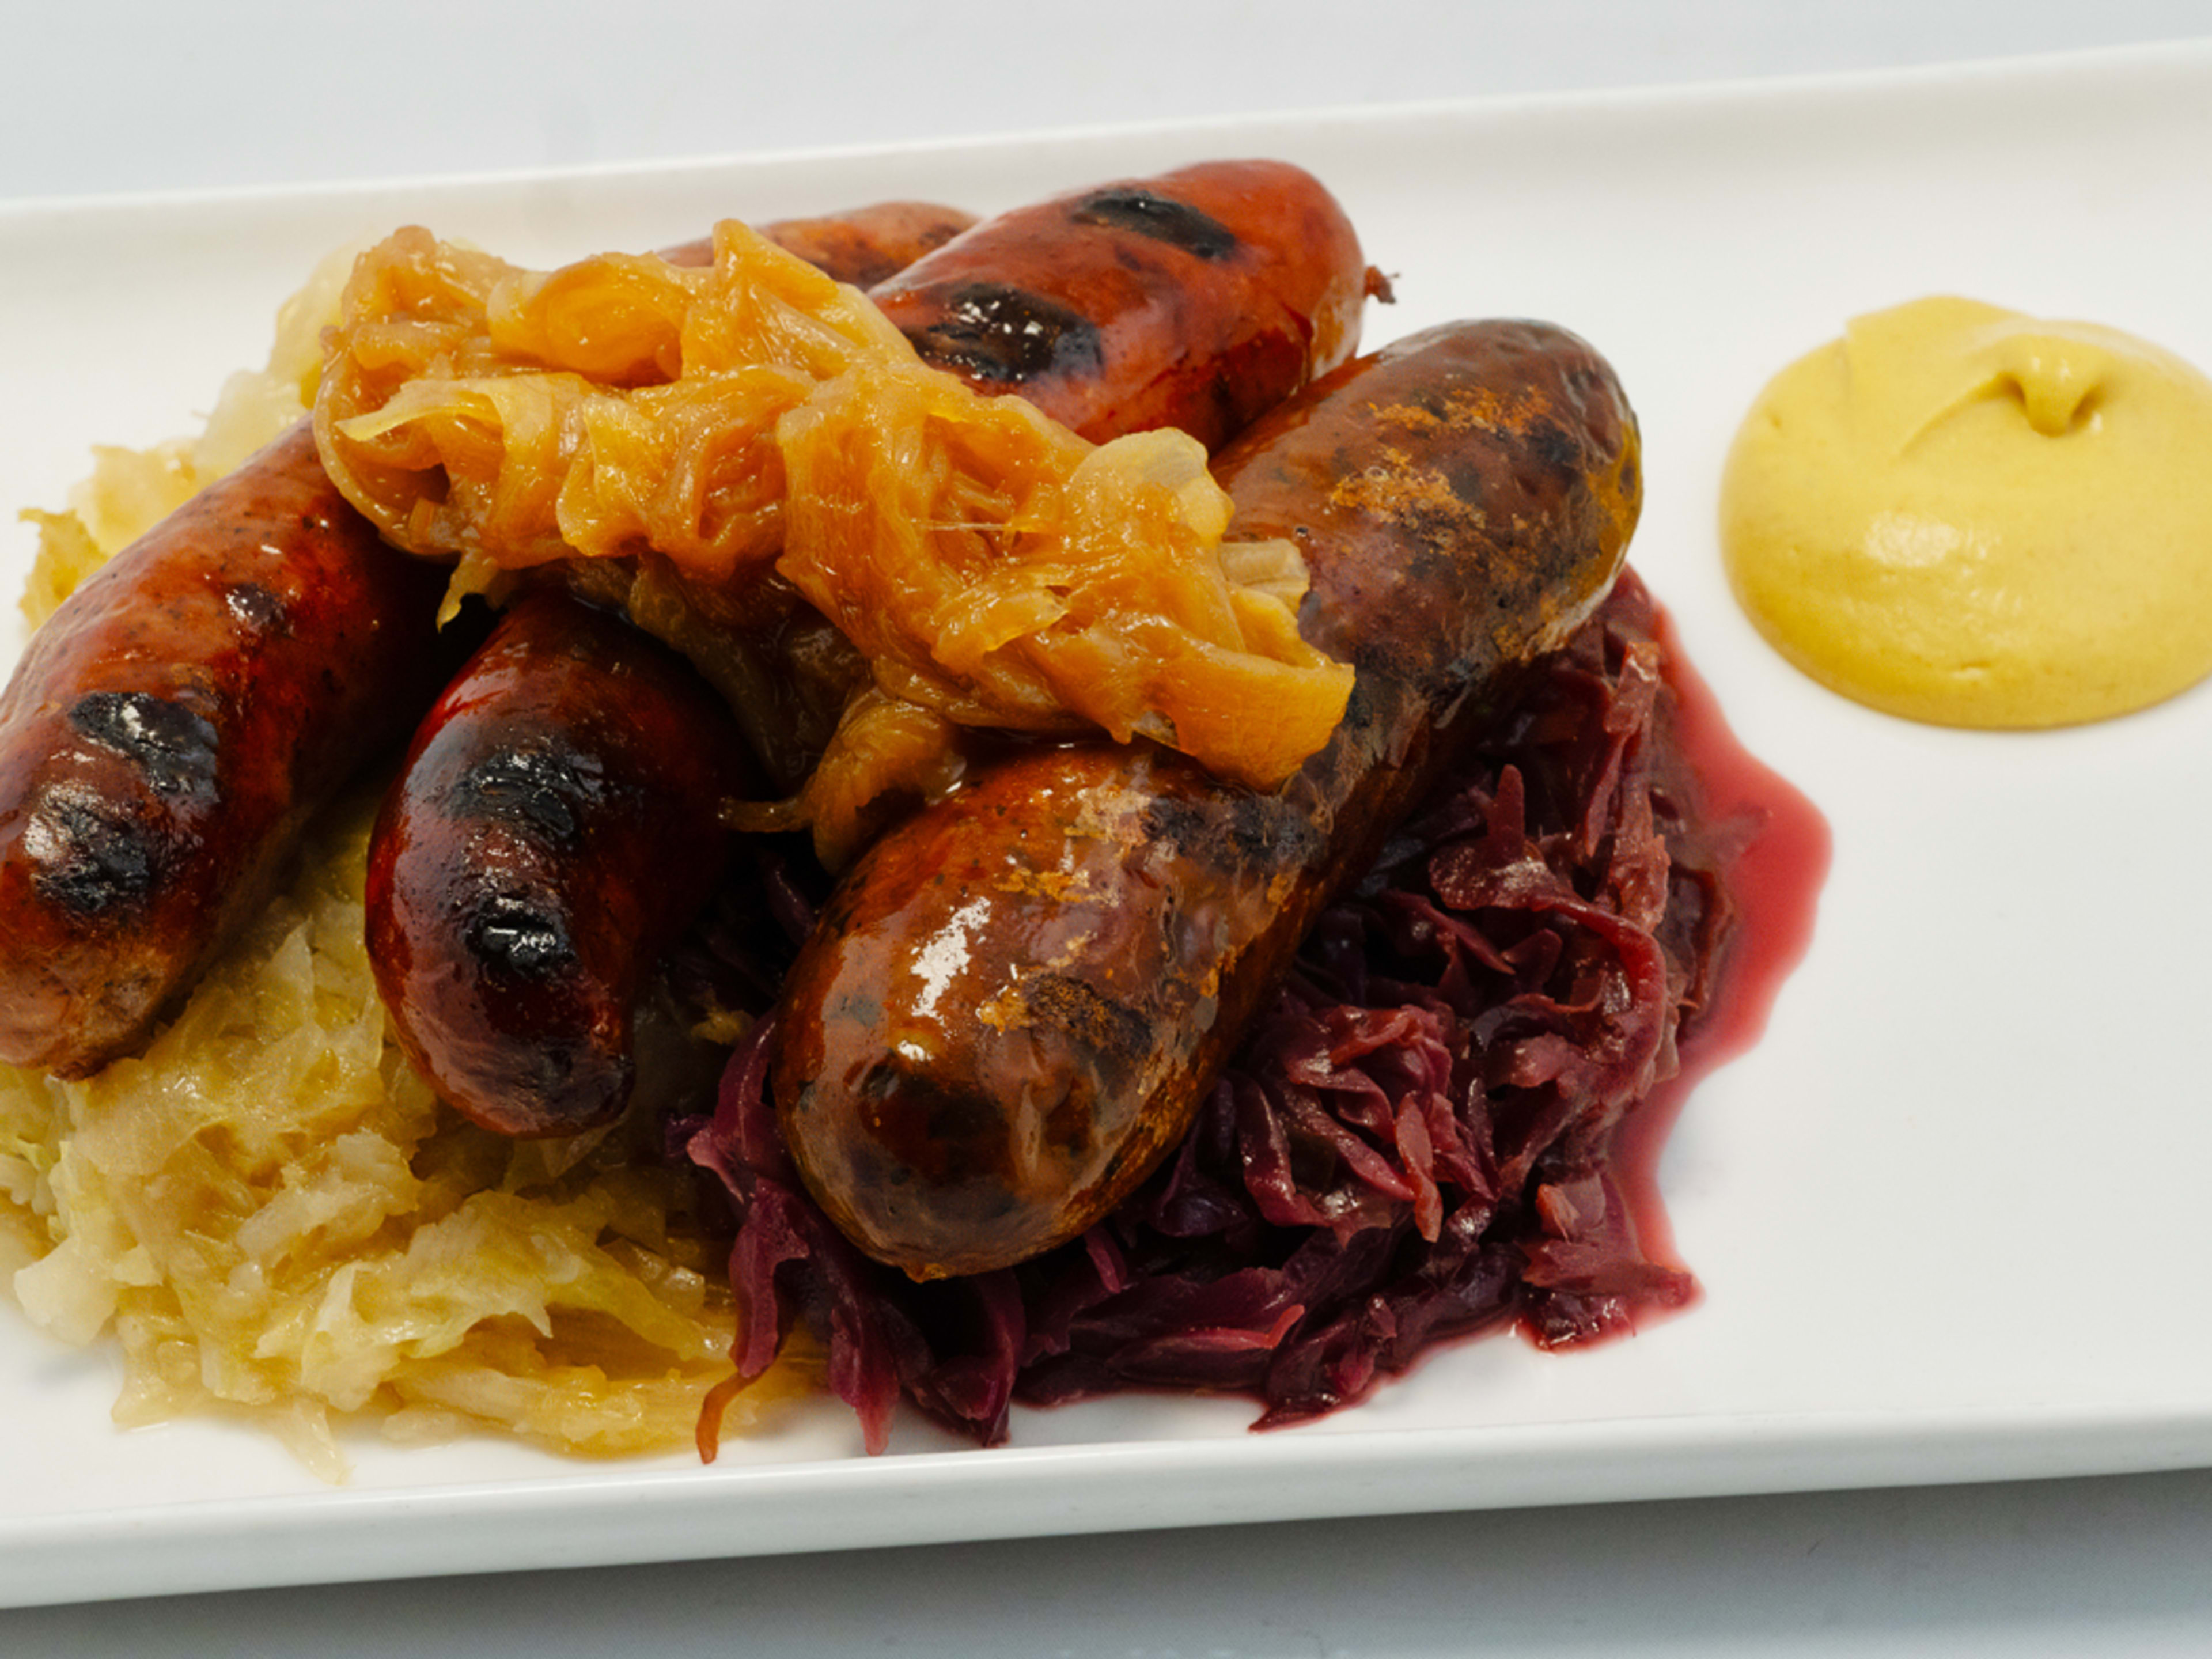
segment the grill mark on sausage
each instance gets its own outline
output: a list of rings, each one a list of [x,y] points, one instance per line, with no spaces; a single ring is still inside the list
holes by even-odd
[[[453,815],[525,827],[565,851],[580,844],[583,818],[609,799],[609,787],[603,765],[595,758],[556,740],[543,746],[514,746],[475,763],[455,781],[450,803]]]
[[[1096,376],[1103,371],[1103,349],[1097,327],[1077,313],[1026,290],[1000,283],[975,283],[963,285],[948,296],[944,319],[907,334],[918,352],[930,362],[992,385],[1015,385],[1051,374]]]
[[[151,787],[164,794],[215,797],[220,760],[220,734],[210,720],[181,703],[143,692],[95,691],[81,697],[70,708],[69,718],[73,729],[93,742],[127,758],[141,769]]]
[[[35,862],[31,885],[40,899],[81,920],[118,918],[142,909],[161,883],[165,866],[163,837],[144,821],[63,790],[55,790],[40,802],[26,830],[23,846]]]
[[[1217,219],[1192,206],[1142,188],[1130,187],[1097,191],[1077,206],[1068,216],[1073,222],[1126,231],[1172,246],[1205,261],[1219,262],[1236,255],[1242,245],[1236,234]]]
[[[558,910],[538,896],[494,891],[484,894],[462,928],[463,942],[472,957],[486,969],[514,980],[543,981],[568,970],[579,959],[575,944]]]

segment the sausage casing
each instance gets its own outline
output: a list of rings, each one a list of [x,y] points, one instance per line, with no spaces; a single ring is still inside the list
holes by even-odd
[[[928,361],[991,392],[1018,393],[1092,441],[1160,427],[1180,427],[1214,449],[1258,415],[1352,353],[1371,280],[1353,229],[1336,200],[1308,173],[1283,162],[1248,161],[1204,163],[1152,178],[1102,185],[991,218],[872,290],[870,295]]]
[[[92,577],[33,637],[0,704],[0,1058],[75,1078],[140,1046],[163,1009],[266,894],[303,823],[371,754],[400,741],[437,690],[434,620],[445,574],[388,548],[325,479],[305,423],[181,507]]]
[[[738,734],[725,706],[686,664],[622,620],[549,588],[519,600],[425,719],[372,835],[367,898],[368,939],[380,990],[409,1054],[442,1097],[485,1127],[522,1137],[577,1132],[617,1115],[631,1092],[633,1016],[643,977],[716,887],[727,851],[719,809],[737,785]]]
[[[1344,725],[1287,787],[1266,795],[1223,784],[1168,750],[1098,742],[1020,750],[960,793],[884,836],[844,880],[787,982],[773,1087],[786,1139],[811,1191],[835,1223],[866,1251],[921,1279],[1006,1266],[1079,1234],[1116,1205],[1182,1136],[1215,1073],[1322,906],[1360,869],[1523,663],[1560,640],[1604,592],[1619,567],[1640,500],[1634,416],[1604,362],[1575,337],[1540,324],[1456,325],[1420,335],[1340,370],[1265,420],[1222,458],[1218,471],[1237,505],[1231,537],[1293,536],[1305,550],[1313,584],[1300,616],[1307,638],[1354,664],[1358,678]]]

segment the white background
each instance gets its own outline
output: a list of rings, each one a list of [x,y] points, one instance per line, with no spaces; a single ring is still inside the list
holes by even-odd
[[[9,91],[0,101],[0,198],[264,185],[798,149],[1252,112],[1861,69],[2212,34],[2212,5],[2118,0],[2094,6],[1887,0],[1820,7],[1725,0],[1337,7],[1137,2],[1085,13],[956,2],[927,8],[861,0],[765,15],[748,6],[459,8],[396,2],[341,10],[295,3],[204,9],[80,5],[8,19]],[[2135,1478],[1285,1526],[177,1599],[0,1613],[0,1651],[11,1655],[468,1651],[487,1656],[741,1652],[1175,1656],[1522,1654],[2146,1654],[2212,1652],[2212,1473]]]
[[[1094,0],[1079,7],[1058,0],[537,0],[524,5],[394,0],[338,6],[307,0],[7,1],[3,32],[9,82],[0,102],[0,197],[294,183],[824,148],[1083,125],[1870,68],[2075,49],[2212,33],[2206,0]]]

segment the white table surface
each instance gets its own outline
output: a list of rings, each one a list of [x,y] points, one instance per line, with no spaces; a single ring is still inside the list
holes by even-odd
[[[514,8],[402,0],[347,9],[242,0],[197,8],[81,3],[8,9],[9,91],[0,101],[0,198],[267,185],[801,149],[1269,111],[1891,67],[2212,34],[2209,0],[1869,0],[1807,5],[1763,0],[1435,0],[1358,8],[1297,0],[1124,0],[1114,8],[853,0],[841,6],[540,4]],[[2153,1655],[2212,1651],[2212,1472],[1287,1525],[167,1598],[0,1612],[0,1654],[105,1656],[468,1653],[487,1659],[593,1653],[1034,1654],[1152,1659],[1446,1655]]]

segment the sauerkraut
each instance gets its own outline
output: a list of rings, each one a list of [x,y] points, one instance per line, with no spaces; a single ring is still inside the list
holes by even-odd
[[[339,1429],[350,1419],[410,1441],[491,1428],[569,1453],[599,1455],[690,1447],[702,1395],[723,1376],[735,1325],[727,1289],[691,1231],[690,1177],[659,1156],[658,1116],[699,1056],[672,1028],[641,1049],[638,1103],[622,1125],[574,1141],[516,1143],[483,1132],[442,1108],[399,1054],[374,985],[362,933],[362,878],[371,799],[362,795],[335,811],[310,840],[295,879],[209,974],[180,1015],[143,1054],[75,1084],[0,1066],[0,1272],[33,1322],[74,1344],[115,1334],[125,1359],[117,1420],[136,1425],[207,1410],[243,1412],[273,1430],[326,1479],[344,1474]],[[335,257],[284,310],[268,368],[233,377],[203,434],[143,452],[104,449],[67,514],[38,514],[41,546],[24,608],[39,623],[110,554],[302,416],[314,389],[320,331],[332,319],[348,255]],[[734,1402],[735,1422],[817,1386],[817,1364],[806,1357]]]
[[[1286,542],[1223,546],[1229,508],[1194,439],[1159,431],[1094,447],[1015,398],[988,398],[920,362],[903,337],[864,299],[732,221],[717,228],[711,268],[681,268],[649,256],[603,255],[543,275],[405,229],[368,252],[349,283],[317,409],[317,434],[333,482],[392,538],[420,552],[458,555],[465,586],[556,560],[658,556],[722,601],[780,576],[828,617],[868,660],[877,690],[956,725],[1051,732],[1097,726],[1123,740],[1140,734],[1190,754],[1222,776],[1272,787],[1321,746],[1342,715],[1352,676],[1297,635],[1304,566]]]

